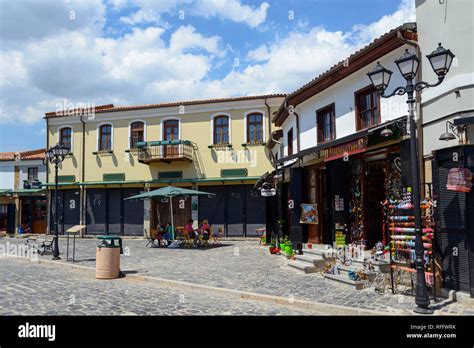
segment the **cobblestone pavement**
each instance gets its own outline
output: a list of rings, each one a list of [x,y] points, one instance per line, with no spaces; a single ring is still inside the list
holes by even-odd
[[[97,280],[92,276],[85,273],[11,258],[2,258],[0,262],[0,315],[161,315],[314,315],[320,313],[298,309],[292,307],[231,298],[197,291],[184,291],[144,282],[130,281],[124,279],[108,280]]]
[[[146,248],[146,240],[124,239],[124,254],[121,258],[121,269],[144,275],[217,287],[255,292],[262,294],[279,296],[322,303],[382,311],[388,314],[412,314],[415,297],[388,293],[381,295],[377,294],[372,287],[361,290],[354,290],[347,286],[324,278],[321,274],[304,274],[287,266],[287,260],[284,256],[270,255],[267,247],[258,246],[258,241],[225,241],[225,246],[208,249],[182,249]],[[76,242],[76,264],[95,268],[95,248],[98,240],[90,239],[81,239]],[[441,308],[437,312],[443,314],[461,314],[474,315],[474,308],[454,303]],[[23,239],[2,238],[0,244],[10,243],[23,244]],[[66,248],[66,241],[60,238],[60,250],[65,254]],[[49,260],[52,256],[39,256]],[[61,262],[66,262],[63,253]]]

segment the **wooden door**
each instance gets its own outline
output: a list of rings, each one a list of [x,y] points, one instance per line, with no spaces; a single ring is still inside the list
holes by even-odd
[[[164,140],[179,140],[179,121],[177,120],[169,120],[164,122],[163,137]],[[169,157],[177,157],[179,153],[179,145],[168,145],[164,146],[164,157],[168,158]]]

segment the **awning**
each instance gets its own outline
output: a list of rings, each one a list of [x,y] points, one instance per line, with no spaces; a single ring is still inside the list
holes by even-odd
[[[474,113],[469,113],[453,120],[453,124],[456,126],[468,125],[469,124],[474,124]]]
[[[77,185],[80,183],[78,182],[60,182],[59,181],[58,186],[70,186]],[[47,184],[43,184],[43,186],[50,187],[54,187],[55,185],[55,183],[45,183]]]
[[[46,192],[45,191],[44,189],[15,189],[17,190],[12,190],[8,193],[18,195],[20,196],[27,195],[41,194]]]
[[[381,129],[392,124],[399,122],[407,118],[407,116],[403,116],[396,119],[390,120],[382,124],[379,124],[374,126],[351,134],[344,137],[315,146],[301,151],[290,156],[279,159],[276,163],[278,165],[284,164],[289,161],[295,159],[299,158],[316,153],[327,148],[338,146],[368,135],[373,133],[377,129]]]
[[[103,185],[116,185],[135,184],[143,184],[146,182],[142,180],[138,180],[120,181],[121,180],[114,181],[110,180],[112,181],[103,181],[83,182],[79,182],[78,185],[80,186],[84,186]]]
[[[11,190],[9,189],[0,189],[0,195],[8,195],[6,194],[10,193]]]

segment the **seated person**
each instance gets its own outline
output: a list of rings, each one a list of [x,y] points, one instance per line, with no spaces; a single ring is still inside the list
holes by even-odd
[[[193,222],[195,222],[191,219],[190,219],[185,227],[185,231],[190,239],[193,239],[193,245],[197,245],[197,244],[199,240],[199,233],[193,227]]]
[[[163,239],[164,239],[168,241],[172,239],[172,227],[170,223],[168,222],[164,228],[163,231]]]
[[[210,227],[207,219],[204,219],[201,225],[201,231],[203,236],[203,240],[209,240],[210,232]]]

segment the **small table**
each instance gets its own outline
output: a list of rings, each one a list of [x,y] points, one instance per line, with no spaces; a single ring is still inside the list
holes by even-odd
[[[75,243],[76,235],[78,235],[82,229],[86,227],[85,225],[76,225],[72,227],[65,231],[65,233],[67,237],[67,250],[66,261],[70,261],[75,262]],[[73,237],[72,255],[72,259],[69,258],[69,241],[71,234]]]

